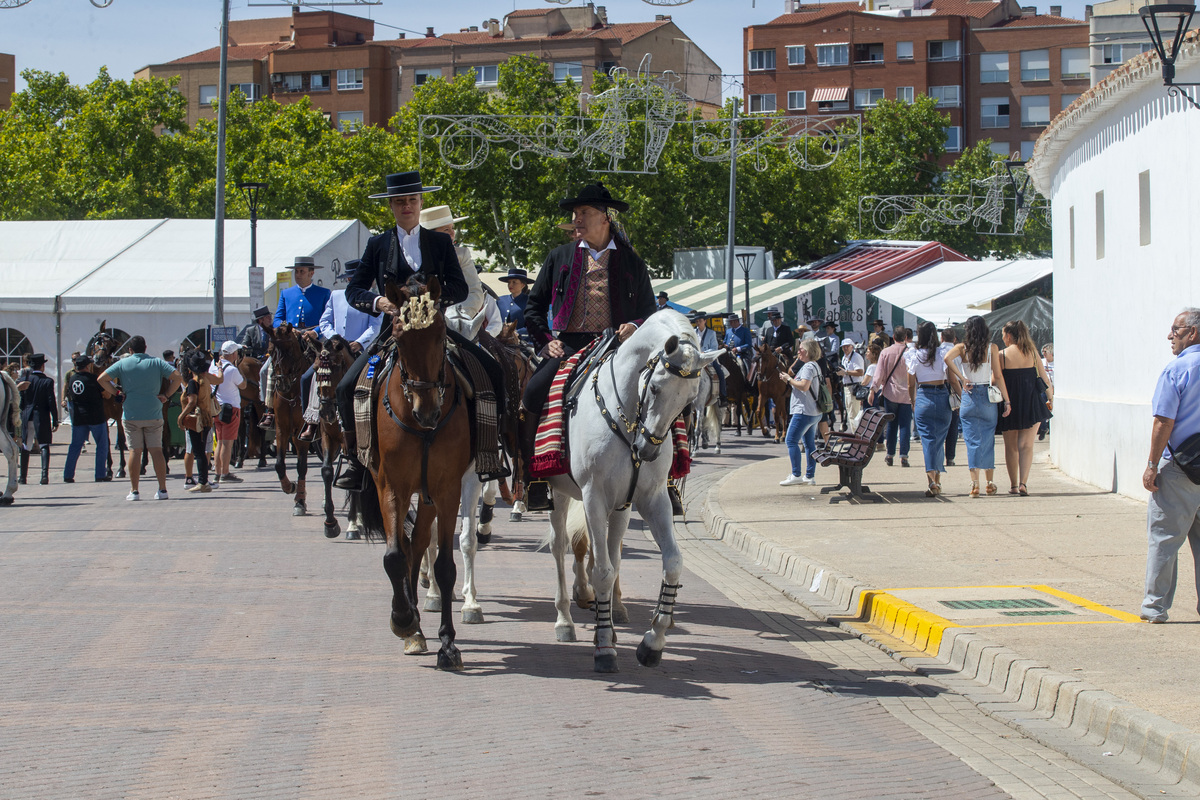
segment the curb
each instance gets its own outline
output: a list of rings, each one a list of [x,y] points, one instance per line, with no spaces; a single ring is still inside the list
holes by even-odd
[[[976,633],[788,549],[725,515],[717,497],[721,487],[741,470],[735,470],[709,488],[702,504],[702,520],[709,535],[754,560],[757,565],[795,584],[780,591],[829,623],[887,651],[895,660],[918,673],[952,685],[981,710],[1074,760],[1083,746],[1103,748],[1105,755],[1124,756],[1124,765],[1136,765],[1137,775],[1108,760],[1118,774],[1109,774],[1090,760],[1088,765],[1143,798],[1147,770],[1153,773],[1155,797],[1165,796],[1164,787],[1171,787],[1170,796],[1200,795],[1200,734],[1139,708],[1113,694],[1072,676],[1058,673]],[[901,652],[862,629],[866,623],[911,646],[913,651]]]

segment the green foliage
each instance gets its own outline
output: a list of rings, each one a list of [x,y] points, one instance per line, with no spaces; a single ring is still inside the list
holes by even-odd
[[[723,246],[727,236],[729,164],[698,160],[688,130],[679,125],[666,140],[654,174],[636,172],[648,126],[643,102],[629,108],[622,173],[594,173],[610,159],[590,149],[591,162],[515,153],[510,145],[487,144],[461,126],[439,140],[422,133],[422,116],[506,115],[515,138],[555,130],[566,135],[564,147],[578,148],[577,115],[589,115],[584,136],[604,129],[604,104],[587,101],[573,82],[556,83],[547,65],[531,56],[515,56],[500,66],[496,91],[478,89],[471,74],[425,82],[385,129],[369,127],[344,136],[306,98],[283,104],[270,100],[249,104],[235,90],[228,107],[226,151],[226,212],[229,217],[249,216],[239,181],[266,181],[270,187],[260,195],[260,216],[287,219],[357,219],[376,231],[393,224],[386,204],[369,199],[387,173],[419,168],[426,183],[445,187],[426,198],[427,204],[449,204],[465,221],[459,235],[495,268],[537,266],[551,248],[565,241],[557,200],[598,179],[632,206],[620,219],[632,242],[658,276],[670,275],[676,248]],[[72,86],[65,75],[26,71],[27,89],[14,95],[11,109],[0,114],[0,219],[67,219],[163,217],[211,218],[215,204],[216,122],[207,119],[188,129],[185,100],[171,80],[112,80],[104,70],[87,87]],[[943,173],[946,118],[929,97],[908,104],[884,101],[864,116],[861,148],[847,147],[831,168],[808,171],[791,162],[785,149],[769,147],[737,159],[737,242],[773,249],[777,265],[808,261],[834,251],[849,238],[878,238],[879,232],[859,228],[858,199],[862,195],[954,193],[967,191],[971,181],[990,174],[991,155],[985,143],[965,152]],[[901,230],[900,238],[937,238],[970,255],[1048,252],[1049,232],[1033,220],[1025,237],[984,236],[953,226],[923,232],[915,221]],[[592,96],[616,85],[637,89],[637,77],[595,75]],[[764,122],[750,117],[741,126],[742,141],[764,130]],[[470,171],[447,166],[442,155],[455,162],[479,162]]]

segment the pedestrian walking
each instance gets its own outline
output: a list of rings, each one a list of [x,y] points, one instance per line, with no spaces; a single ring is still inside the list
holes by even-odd
[[[1041,349],[1043,367],[1046,373],[1049,385],[1054,386],[1054,351],[1052,343],[1046,343]],[[1041,423],[1038,429],[1038,440],[1042,441],[1049,432],[1051,423],[1047,420]],[[1043,402],[1047,399],[1043,395]]]
[[[209,482],[210,464],[208,456],[214,415],[214,397],[209,373],[212,363],[209,353],[199,350],[194,350],[185,358],[184,369],[186,380],[181,411],[178,421],[179,427],[186,432],[189,444],[189,451],[196,465],[199,480],[188,487],[187,491],[197,493],[210,493],[212,488]],[[191,467],[185,464],[189,481],[191,477]]]
[[[950,426],[947,432],[944,445],[946,466],[955,466],[957,451],[957,445],[960,429],[960,408],[952,401],[951,406],[951,419]],[[947,328],[941,331],[942,348],[953,348],[957,343],[956,335],[953,329]],[[957,395],[954,385],[951,385],[951,393]]]
[[[844,404],[851,428],[856,425],[861,412],[861,402],[858,398],[856,393],[866,374],[866,364],[863,356],[855,351],[855,342],[849,338],[844,338],[841,343],[841,350],[840,367],[837,374],[841,377],[844,396]]]
[[[26,388],[21,390],[20,412],[22,421],[22,435],[18,483],[27,484],[28,467],[32,449],[36,445],[41,455],[41,471],[40,484],[45,485],[49,483],[49,468],[50,448],[53,434],[59,427],[58,407],[56,402],[54,381],[45,374],[43,370],[47,357],[39,352],[29,357],[29,368],[22,381],[17,385],[26,384]]]
[[[145,338],[137,335],[130,338],[126,345],[129,355],[112,364],[97,378],[103,390],[116,394],[118,381],[125,396],[122,422],[129,450],[127,464],[131,490],[126,499],[130,501],[140,501],[139,487],[142,452],[148,451],[158,484],[155,500],[168,500],[166,481],[166,465],[162,447],[163,407],[181,383],[181,374],[163,360],[147,355]]]
[[[882,397],[884,410],[894,416],[888,423],[885,437],[886,445],[885,464],[893,466],[898,443],[902,467],[909,467],[910,434],[912,422],[912,402],[909,390],[907,371],[900,368],[903,363],[906,350],[907,330],[902,326],[896,326],[893,331],[894,343],[883,350],[879,357],[871,391],[868,397],[868,404],[873,405],[877,396]]]
[[[995,438],[998,417],[1010,414],[1011,407],[999,362],[999,348],[991,340],[990,330],[981,316],[973,316],[965,322],[964,342],[955,344],[944,357],[948,373],[961,385],[960,416],[971,480],[970,497],[980,497],[979,471],[984,470],[986,480],[985,493],[990,496],[998,492],[993,480],[995,465]],[[999,404],[992,399],[997,393],[1003,401]]]
[[[823,377],[819,364],[824,356],[820,345],[814,338],[799,342],[798,358],[792,369],[799,365],[799,370],[794,374],[790,371],[780,373],[780,378],[788,384],[792,391],[790,403],[791,416],[785,439],[792,471],[779,485],[783,486],[815,484],[815,472],[816,430],[823,417],[819,401],[819,387]],[[807,469],[802,472],[801,442],[807,455]]]
[[[1011,414],[998,420],[997,429],[1004,437],[1006,467],[1010,480],[1010,494],[1028,496],[1027,482],[1031,468],[1036,430],[1042,422],[1050,419],[1053,405],[1053,391],[1035,345],[1024,322],[1019,319],[1005,323],[1002,334],[1006,347],[1000,352],[1001,367],[1011,406]]]
[[[215,388],[215,395],[220,412],[213,422],[216,439],[215,460],[216,488],[223,483],[239,483],[243,480],[229,471],[233,443],[237,436],[240,427],[241,415],[239,389],[246,384],[236,364],[240,357],[240,349],[236,341],[228,340],[222,344],[219,361],[211,365],[208,379]]]
[[[949,398],[950,390],[944,358],[950,347],[940,344],[936,324],[924,321],[919,327],[916,347],[906,353],[905,363],[909,374],[909,390],[913,405],[915,426],[919,432],[928,484],[925,497],[935,497],[941,493],[940,476],[945,470],[945,441],[952,417]]]
[[[1192,551],[1198,600],[1200,596],[1200,308],[1187,308],[1174,319],[1168,335],[1174,357],[1160,374],[1152,399],[1152,425],[1150,454],[1143,477],[1143,485],[1150,494],[1148,502],[1148,549],[1145,596],[1141,608],[1141,618],[1152,623],[1165,623],[1174,598],[1178,576],[1178,554],[1186,538]]]
[[[73,361],[74,367],[65,388],[72,427],[72,437],[64,466],[63,483],[73,483],[77,463],[87,438],[91,437],[96,448],[94,472],[94,480],[99,483],[108,481],[107,459],[109,452],[107,417],[104,410],[104,399],[113,396],[105,392],[97,380],[95,364],[89,356],[79,355]]]

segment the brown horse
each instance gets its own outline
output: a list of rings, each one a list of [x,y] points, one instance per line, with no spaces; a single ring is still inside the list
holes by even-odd
[[[303,426],[302,417],[306,400],[302,388],[302,376],[313,362],[309,352],[310,346],[299,329],[294,329],[290,323],[283,323],[271,333],[274,350],[275,391],[271,400],[276,422],[276,470],[283,492],[296,495],[292,515],[306,516],[306,480],[309,443],[298,438]],[[289,443],[293,445],[297,456],[297,480],[294,485],[287,476],[286,461]]]
[[[107,330],[105,322],[102,322],[98,333],[93,336],[86,349],[86,353],[95,363],[99,375],[116,361],[116,357],[122,347]],[[127,445],[122,422],[123,412],[123,394],[119,394],[103,399],[105,419],[115,421],[117,445],[120,455],[116,478],[126,478]],[[111,449],[107,459],[107,477],[113,478]]]
[[[336,404],[336,388],[356,358],[348,342],[341,336],[335,335],[322,343],[318,356],[315,377],[319,401],[320,439],[322,447],[322,460],[321,473],[324,486],[324,533],[327,538],[336,538],[341,532],[336,516],[332,492],[336,461],[340,458],[342,439]],[[354,521],[357,515],[358,493],[350,492],[350,516],[351,524],[346,538],[357,538],[357,529]]]
[[[726,350],[718,358],[718,363],[727,371],[726,384],[726,396],[730,403],[730,424],[735,425],[736,435],[741,436],[743,414],[746,421],[748,432],[753,430],[753,414],[756,395],[752,387],[747,380],[738,360]]]
[[[782,366],[769,345],[763,344],[758,351],[759,364],[758,397],[756,413],[758,424],[764,437],[771,436],[768,427],[769,401],[774,401],[775,433],[774,440],[777,444],[783,440],[787,426],[788,415],[787,407],[790,397],[789,387],[778,377]]]
[[[437,519],[438,555],[433,569],[442,598],[437,669],[462,670],[462,658],[456,646],[451,607],[456,577],[453,547],[462,480],[473,458],[467,408],[447,357],[446,322],[438,304],[442,291],[437,278],[430,278],[427,288],[413,282],[401,289],[389,282],[384,293],[400,310],[394,321],[395,358],[376,378],[383,382],[375,408],[379,459],[370,465],[372,478],[361,493],[363,522],[368,538],[386,538],[384,566],[393,588],[390,622],[393,633],[403,639],[423,639],[415,596],[421,559],[431,539],[432,520]],[[421,495],[411,539],[405,535],[404,522],[413,494]]]
[[[265,469],[267,451],[265,433],[258,425],[266,409],[260,397],[260,375],[262,364],[260,360],[251,356],[244,356],[237,366],[244,380],[243,386],[239,389],[241,413],[241,427],[233,456],[234,466],[240,469],[247,458],[258,458],[258,469]]]

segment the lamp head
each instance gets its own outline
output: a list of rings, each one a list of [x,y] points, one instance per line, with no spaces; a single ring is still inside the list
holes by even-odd
[[[1163,4],[1145,6],[1140,9],[1139,14],[1162,64],[1164,85],[1172,85],[1174,81],[1175,61],[1184,37],[1188,30],[1195,10],[1195,4]]]

